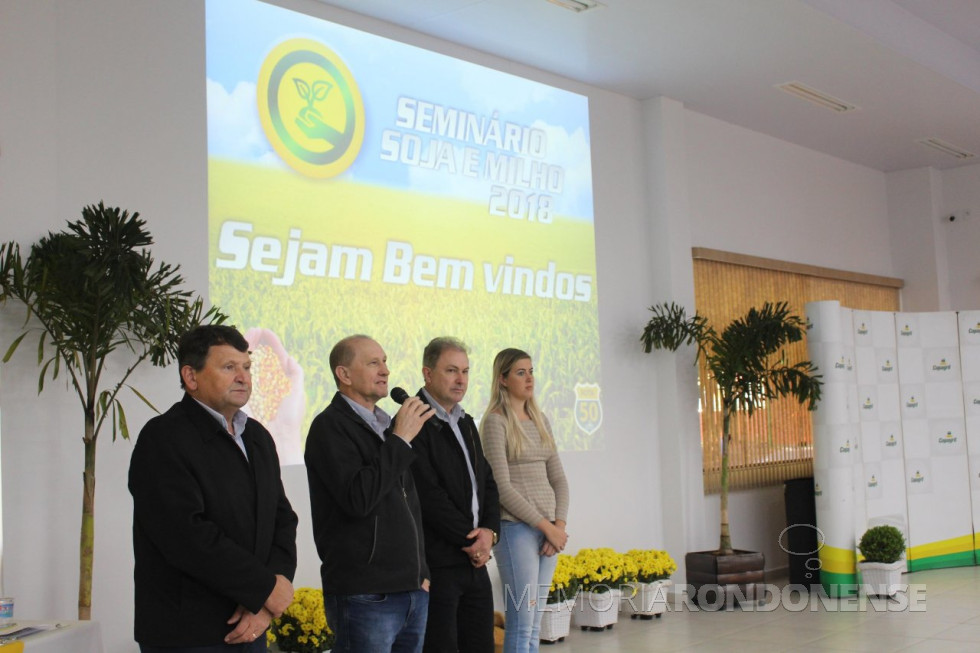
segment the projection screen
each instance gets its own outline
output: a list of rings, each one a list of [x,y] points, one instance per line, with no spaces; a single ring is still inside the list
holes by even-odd
[[[414,393],[421,384],[421,352],[430,338],[450,334],[469,346],[470,386],[462,406],[478,418],[487,406],[494,354],[507,346],[525,349],[534,359],[537,399],[551,421],[560,450],[586,450],[600,446],[602,416],[588,101],[584,96],[253,0],[208,0],[206,8],[210,297],[245,334],[253,351],[253,396],[245,411],[261,420],[275,436],[283,464],[302,463],[302,444],[311,419],[328,404],[335,388],[328,362],[329,349],[344,336],[361,332],[375,338],[387,352],[391,387],[399,385]],[[397,407],[385,399],[381,406],[392,413]]]

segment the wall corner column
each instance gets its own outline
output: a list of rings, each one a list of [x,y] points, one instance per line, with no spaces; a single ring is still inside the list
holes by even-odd
[[[941,176],[938,170],[929,167],[887,173],[887,200],[890,228],[890,246],[896,275],[904,280],[905,286],[901,292],[902,311],[913,312],[951,310],[951,298],[949,276],[949,260],[946,243],[946,233],[941,222],[943,205]]]
[[[649,215],[648,246],[654,278],[652,285],[654,296],[647,299],[650,305],[671,300],[694,310],[694,292],[686,134],[686,109],[682,103],[665,97],[658,97],[642,102],[645,145]],[[705,516],[705,505],[696,372],[693,348],[673,354],[656,354],[657,414],[661,466],[660,475],[666,549],[678,553],[709,547]],[[683,583],[683,561],[679,559],[678,581]]]

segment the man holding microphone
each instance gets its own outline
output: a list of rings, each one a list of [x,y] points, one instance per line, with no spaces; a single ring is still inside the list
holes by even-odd
[[[393,652],[417,653],[422,650],[429,600],[429,571],[426,561],[419,502],[410,468],[417,455],[412,442],[434,410],[416,397],[405,402],[392,420],[376,403],[388,395],[388,360],[382,347],[367,335],[352,335],[335,344],[328,359],[338,390],[331,402],[312,422],[305,450],[315,542],[321,561],[321,576],[327,621],[336,634],[336,650],[370,653]]]

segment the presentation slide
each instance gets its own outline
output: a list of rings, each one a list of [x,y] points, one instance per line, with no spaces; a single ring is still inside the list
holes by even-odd
[[[329,350],[343,336],[369,334],[385,348],[390,370],[389,387],[402,386],[413,395],[422,384],[421,357],[426,342],[444,334],[462,339],[469,346],[470,382],[462,407],[478,419],[487,407],[494,355],[507,346],[527,350],[533,358],[538,403],[550,419],[561,451],[601,448],[602,407],[589,121],[587,97],[253,0],[208,0],[206,7],[210,299],[246,334],[253,351],[253,394],[246,411],[264,423],[276,438],[283,464],[302,463],[302,444],[312,418],[327,405],[336,389],[328,363]],[[380,405],[391,414],[397,407],[387,398]]]

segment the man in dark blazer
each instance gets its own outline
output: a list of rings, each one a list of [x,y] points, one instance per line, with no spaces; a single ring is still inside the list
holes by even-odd
[[[178,351],[179,373],[185,396],[165,413],[151,419],[141,431],[130,462],[129,485],[134,505],[133,541],[135,558],[135,637],[143,653],[194,651],[266,651],[265,632],[272,618],[280,616],[294,596],[291,580],[296,569],[296,517],[284,492],[274,440],[264,427],[241,411],[251,393],[250,360],[246,338],[231,326],[209,325],[193,329],[181,338]]]
[[[415,456],[413,443],[424,421],[432,415],[432,409],[416,398],[407,399],[392,420],[376,403],[388,395],[388,371],[385,352],[375,340],[361,334],[338,341],[330,353],[329,362],[338,390],[332,401],[312,422],[305,449],[315,544],[322,562],[321,570],[326,618],[336,635],[335,650],[351,653],[420,653],[426,626],[429,583],[418,498],[410,469]]]
[[[492,586],[486,567],[500,527],[500,510],[498,493],[490,465],[484,456],[477,428],[472,417],[464,412],[460,404],[468,388],[469,364],[466,345],[454,338],[440,337],[432,340],[424,349],[422,370],[425,383],[417,396],[435,409],[435,417],[427,421],[413,445],[417,455],[413,470],[421,502],[427,557],[432,577],[428,624],[424,648],[425,653],[492,653],[494,649]]]

